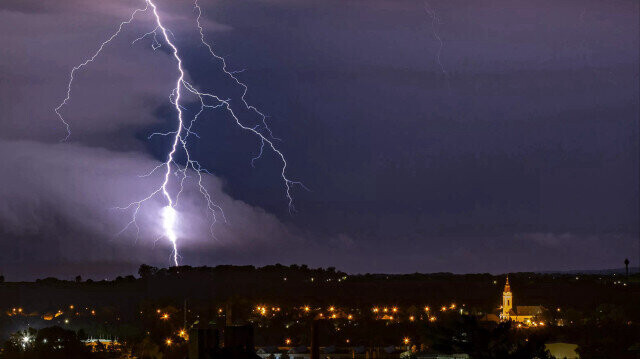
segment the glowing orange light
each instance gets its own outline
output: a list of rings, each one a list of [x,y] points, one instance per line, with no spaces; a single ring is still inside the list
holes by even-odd
[[[352,320],[353,319],[353,315],[349,314],[347,317],[348,320]]]
[[[330,306],[328,310],[331,312],[335,311],[335,307],[331,306],[331,308]]]
[[[165,340],[166,345],[169,346],[172,344],[172,340],[168,338]]]
[[[435,316],[431,316],[429,319],[430,322],[435,322],[436,321],[436,317]]]
[[[304,309],[305,312],[309,312],[310,311],[310,307],[309,306],[305,306]]]
[[[375,313],[379,312],[379,308],[375,307],[371,310]]]
[[[410,321],[414,321],[415,319],[415,317],[414,316],[410,316],[409,319]]]
[[[403,339],[403,343],[405,344],[409,344],[410,342],[410,338],[406,337]]]
[[[185,329],[181,329],[178,334],[178,336],[182,338],[187,341],[189,340],[189,335],[188,335],[186,330]]]
[[[166,313],[162,315],[161,318],[161,319],[166,320],[170,319],[169,318],[169,314]]]
[[[290,345],[292,342],[293,341],[289,338],[288,337],[285,341],[285,342],[286,345]]]

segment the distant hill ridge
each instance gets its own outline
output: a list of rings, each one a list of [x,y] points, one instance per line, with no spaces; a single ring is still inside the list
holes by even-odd
[[[584,274],[595,275],[599,274],[604,275],[611,275],[615,274],[620,275],[625,275],[627,270],[623,267],[624,268],[604,269],[578,270],[553,271],[539,271],[535,273],[548,274]],[[629,267],[629,274],[636,274],[640,271],[640,267]]]

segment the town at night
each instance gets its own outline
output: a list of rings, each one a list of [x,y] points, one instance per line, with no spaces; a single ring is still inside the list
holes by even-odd
[[[636,0],[55,0],[1,0],[0,5],[0,317],[0,359],[640,359],[640,3]]]

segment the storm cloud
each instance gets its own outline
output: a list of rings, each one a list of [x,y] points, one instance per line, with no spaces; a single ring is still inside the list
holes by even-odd
[[[289,214],[276,158],[268,153],[252,168],[251,159],[259,150],[260,142],[233,127],[223,112],[208,111],[195,128],[202,137],[193,143],[192,154],[214,174],[205,176],[207,184],[229,219],[215,226],[215,240],[208,232],[210,220],[195,187],[189,186],[182,203],[180,236],[184,264],[303,263],[335,267],[354,272],[453,271],[457,272],[566,269],[615,267],[638,251],[638,190],[639,6],[637,1],[428,1],[440,20],[436,26],[443,43],[440,67],[435,57],[440,46],[422,0],[306,1],[272,0],[252,1],[202,0],[205,35],[249,87],[248,100],[264,110],[289,162],[290,176],[304,181],[311,191],[295,190],[297,213]],[[131,272],[142,262],[168,266],[170,249],[165,240],[157,241],[159,201],[150,203],[142,213],[139,240],[131,230],[116,236],[130,218],[130,213],[113,209],[147,194],[158,183],[158,177],[139,178],[166,158],[167,142],[161,138],[146,139],[151,132],[170,130],[175,123],[168,96],[177,73],[166,47],[154,51],[149,40],[131,42],[154,27],[147,13],[140,16],[90,66],[77,72],[70,103],[62,110],[73,131],[68,143],[59,143],[66,133],[53,110],[64,97],[70,69],[88,57],[142,1],[41,1],[7,0],[0,3],[1,50],[0,63],[0,241],[3,272],[29,279],[42,273],[103,276]],[[220,63],[212,59],[199,41],[192,1],[157,1],[184,57],[190,82],[238,103],[243,90],[220,74]],[[249,125],[257,120],[241,113]]]

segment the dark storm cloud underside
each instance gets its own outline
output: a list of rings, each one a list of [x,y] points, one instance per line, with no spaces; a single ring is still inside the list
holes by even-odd
[[[444,43],[441,60],[448,74],[442,74],[434,56],[438,45],[421,1],[299,2],[295,1],[207,2],[202,0],[207,18],[229,25],[234,30],[208,34],[231,63],[248,70],[239,75],[251,86],[249,98],[267,112],[296,178],[302,178],[313,192],[297,194],[299,213],[292,217],[286,213],[276,172],[269,157],[252,169],[247,163],[257,150],[255,141],[226,125],[223,114],[209,113],[197,128],[207,139],[194,144],[193,154],[223,179],[230,196],[267,210],[317,240],[285,250],[279,245],[261,247],[260,253],[229,248],[206,251],[184,251],[194,264],[293,262],[335,266],[351,271],[501,271],[612,267],[637,252],[638,218],[639,4],[635,1],[480,1],[429,1],[441,20],[439,31]],[[193,30],[177,31],[193,82],[237,95],[219,76],[217,64],[206,57]],[[84,12],[75,2],[37,2],[11,1],[0,4],[0,12],[54,13],[74,19],[74,11]],[[112,132],[143,140],[150,131],[172,123],[171,113],[162,106],[151,112],[162,122]],[[27,262],[31,239],[14,238],[2,245],[24,254],[12,266]],[[166,148],[161,138],[146,145],[155,158],[163,158]],[[107,146],[119,139],[111,135],[95,142]],[[9,74],[4,83],[20,83],[20,74]],[[184,1],[184,14],[191,14],[188,1]],[[61,254],[50,260],[68,263]],[[53,233],[63,241],[65,233]],[[82,102],[73,105],[82,112]]]

